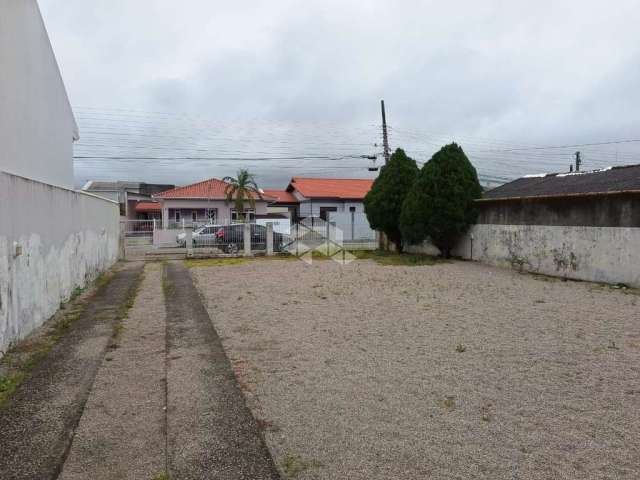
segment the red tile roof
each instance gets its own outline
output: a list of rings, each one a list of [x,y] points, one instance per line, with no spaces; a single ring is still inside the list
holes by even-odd
[[[347,179],[325,178],[293,177],[287,189],[289,191],[296,190],[306,198],[333,198],[347,200],[362,200],[371,188],[373,181],[372,179]]]
[[[219,179],[212,178],[207,180],[190,185],[179,187],[159,193],[155,197],[166,199],[226,199],[225,190],[229,184]],[[262,197],[265,201],[273,201],[272,197],[263,194]]]
[[[264,190],[264,194],[267,196],[272,197],[276,199],[274,203],[298,203],[298,200],[292,193],[285,190]]]
[[[138,202],[135,207],[135,211],[138,212],[159,211],[161,210],[160,204],[156,202]]]

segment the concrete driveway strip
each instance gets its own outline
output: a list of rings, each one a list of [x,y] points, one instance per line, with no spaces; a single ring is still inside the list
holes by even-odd
[[[56,478],[69,446],[95,377],[113,334],[113,329],[121,307],[126,301],[142,270],[142,263],[131,263],[121,266],[109,284],[98,291],[72,326],[41,362],[32,370],[29,379],[22,384],[9,402],[0,409],[0,479],[5,480],[44,480]]]
[[[120,327],[113,346],[106,355],[98,373],[77,430],[60,478],[62,480],[85,480],[141,479],[148,480],[160,477],[166,470],[165,404],[166,399],[165,376],[165,308],[161,283],[162,267],[159,263],[147,263],[144,272],[144,277],[138,289],[134,303]]]
[[[168,440],[168,466],[170,477],[182,480],[231,479],[280,479],[276,468],[260,434],[255,420],[246,405],[244,397],[238,385],[230,364],[188,271],[181,262],[170,262],[167,266],[165,293],[167,301],[168,361],[167,367]]]

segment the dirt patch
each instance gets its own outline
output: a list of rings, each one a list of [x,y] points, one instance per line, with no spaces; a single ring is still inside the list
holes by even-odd
[[[640,320],[636,296],[579,282],[544,282],[527,275],[468,262],[386,267],[370,260],[360,260],[344,267],[334,262],[250,262],[232,267],[220,266],[190,270],[207,302],[208,311],[240,378],[253,413],[266,426],[264,434],[282,472],[298,479],[479,478],[575,479],[636,478],[640,475]]]

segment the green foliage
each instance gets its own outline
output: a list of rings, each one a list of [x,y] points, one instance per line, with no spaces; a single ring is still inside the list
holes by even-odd
[[[251,208],[255,209],[255,200],[256,196],[262,198],[255,180],[254,176],[245,169],[240,169],[237,173],[237,178],[227,176],[222,180],[229,184],[225,189],[225,203],[233,203],[238,215],[239,221],[244,222],[245,202],[248,202]]]
[[[477,219],[477,210],[473,201],[481,196],[482,190],[478,180],[477,173],[460,146],[454,143],[443,147],[424,165],[405,200],[400,217],[400,229],[404,239],[414,245],[428,238],[438,247],[445,257],[449,257],[452,248],[457,238],[469,228]]]
[[[372,228],[384,232],[387,236],[396,246],[398,251],[402,251],[403,241],[399,225],[399,220],[404,200],[416,178],[419,170],[414,160],[408,157],[402,149],[397,149],[392,155],[387,165],[383,166],[380,174],[367,194],[364,200],[364,207],[367,218]]]
[[[18,371],[6,376],[0,376],[0,405],[3,405],[8,399],[15,391],[25,378],[25,373],[22,371]]]

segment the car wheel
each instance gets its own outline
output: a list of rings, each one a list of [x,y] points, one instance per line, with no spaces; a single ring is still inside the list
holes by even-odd
[[[228,254],[236,254],[238,251],[238,246],[235,244],[229,244],[226,249]]]

